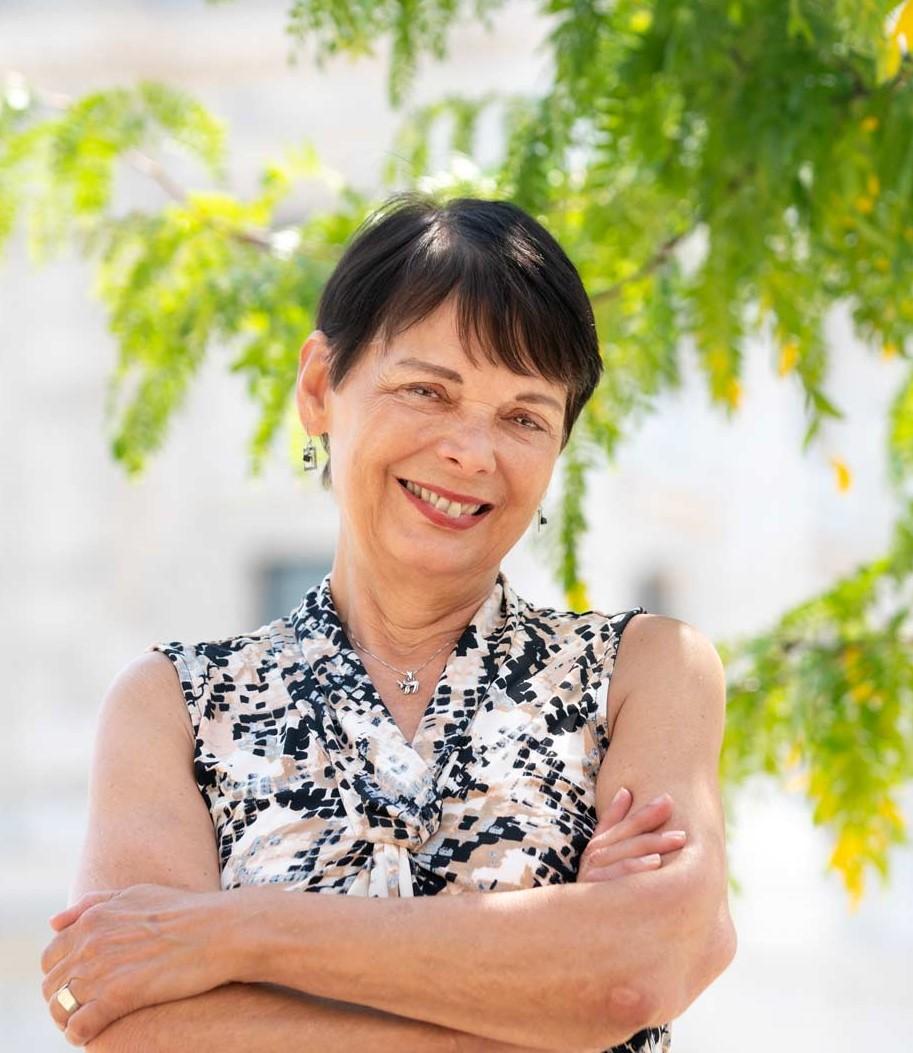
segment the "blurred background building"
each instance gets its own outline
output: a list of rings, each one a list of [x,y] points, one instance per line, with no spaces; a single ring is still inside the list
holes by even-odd
[[[199,640],[231,635],[286,613],[331,566],[336,507],[317,482],[290,465],[280,444],[263,478],[248,477],[246,445],[255,420],[240,380],[225,373],[226,357],[213,352],[162,450],[141,481],[130,483],[110,456],[103,426],[103,391],[116,357],[103,309],[91,296],[92,267],[70,252],[39,270],[29,263],[21,230],[0,262],[0,628],[4,654],[3,806],[0,815],[0,1049],[43,1053],[72,1047],[56,1032],[40,993],[40,953],[52,935],[45,919],[65,905],[84,831],[87,776],[97,707],[114,674],[153,640]],[[853,343],[846,317],[834,315],[830,332],[836,358],[829,393],[847,413],[846,423],[825,425],[822,443],[803,457],[801,395],[778,378],[772,349],[759,344],[748,360],[743,408],[732,425],[712,408],[688,347],[683,391],[659,401],[656,414],[623,444],[616,465],[601,472],[589,495],[585,564],[592,606],[609,612],[636,605],[691,622],[717,640],[753,631],[887,546],[893,511],[883,467],[885,410],[899,372]],[[805,799],[759,782],[744,789],[731,816],[730,861],[743,892],[732,897],[740,948],[731,968],[672,1026],[675,1053],[752,1053],[907,1048],[913,1029],[910,993],[913,938],[913,852],[894,852],[890,889],[870,885],[862,906],[852,914],[837,876],[827,871],[830,837],[813,826]],[[79,96],[93,89],[157,79],[189,90],[229,125],[231,189],[252,195],[261,166],[291,142],[311,138],[325,161],[363,190],[375,189],[399,119],[386,104],[387,45],[374,60],[333,59],[322,72],[307,58],[289,66],[284,0],[207,5],[204,0],[8,1],[0,4],[0,74],[16,69],[44,90]],[[533,89],[545,84],[547,56],[535,50],[549,26],[515,1],[495,17],[495,33],[469,21],[452,35],[447,63],[424,62],[413,99],[426,102],[446,92]],[[533,602],[564,607],[563,595],[526,541],[503,565],[515,588]],[[125,170],[117,195],[125,207],[158,207],[163,196],[153,181]],[[178,155],[162,158],[172,175],[191,188],[202,174]],[[843,456],[855,480],[847,493],[837,487],[828,456]],[[314,186],[295,199],[298,209],[326,204],[326,189]]]

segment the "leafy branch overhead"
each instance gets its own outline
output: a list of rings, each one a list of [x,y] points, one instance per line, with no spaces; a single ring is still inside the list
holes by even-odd
[[[159,448],[208,350],[225,348],[261,414],[251,442],[252,470],[258,473],[283,426],[296,460],[299,436],[292,398],[298,349],[311,324],[318,294],[355,227],[392,189],[511,198],[546,224],[573,258],[593,299],[606,370],[561,460],[563,490],[543,543],[573,607],[589,606],[579,558],[588,474],[680,379],[683,347],[694,346],[711,403],[731,418],[740,408],[745,354],[758,334],[776,351],[770,368],[801,392],[807,419],[802,451],[813,449],[824,419],[844,417],[826,390],[830,352],[822,327],[833,306],[846,304],[862,346],[904,368],[888,421],[887,464],[900,508],[891,550],[791,612],[760,637],[719,646],[729,672],[729,716],[723,763],[727,790],[759,771],[779,775],[806,792],[837,839],[832,860],[857,903],[869,866],[887,874],[887,850],[907,833],[893,796],[913,769],[913,688],[909,658],[909,589],[913,573],[913,370],[913,56],[913,0],[897,8],[864,0],[671,0],[552,0],[540,5],[552,78],[543,93],[447,97],[405,112],[375,199],[357,192],[322,164],[312,143],[298,145],[264,170],[256,198],[242,202],[225,187],[225,129],[191,97],[151,82],[66,100],[10,76],[0,110],[0,243],[22,217],[33,256],[40,261],[72,239],[98,263],[96,291],[106,303],[119,357],[108,392],[113,455],[134,475]],[[294,46],[311,45],[316,61],[335,53],[370,54],[381,41],[390,43],[389,98],[402,108],[423,57],[441,58],[458,18],[488,19],[499,3],[293,1],[286,25]],[[113,190],[118,165],[143,172],[162,195],[156,211],[116,211]],[[333,207],[290,223],[279,216],[298,181],[323,179],[336,194]],[[199,162],[205,187],[183,190],[158,160],[165,142]],[[493,164],[478,162],[478,128],[483,115],[501,122],[503,151]],[[450,159],[441,171],[431,166],[429,142],[439,128],[449,133]],[[850,488],[849,465],[834,459],[837,486]]]

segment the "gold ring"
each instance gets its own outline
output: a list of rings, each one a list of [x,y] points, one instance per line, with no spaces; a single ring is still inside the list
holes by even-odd
[[[75,997],[70,990],[68,981],[56,992],[55,997],[58,1002],[68,1014],[79,1008],[81,1004]]]

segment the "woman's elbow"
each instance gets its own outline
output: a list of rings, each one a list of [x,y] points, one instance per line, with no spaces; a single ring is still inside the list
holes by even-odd
[[[691,958],[674,979],[659,1010],[664,1022],[673,1020],[684,1013],[696,1000],[729,966],[736,956],[738,945],[737,933],[728,909],[728,905],[724,903],[719,912],[715,923],[698,955]],[[651,1021],[651,1026],[655,1026],[655,1021]]]
[[[641,987],[622,986],[613,988],[607,995],[603,992],[598,1004],[592,1007],[580,1023],[589,1022],[589,1026],[577,1027],[579,1041],[575,1047],[575,1053],[601,1053],[616,1046],[621,1046],[634,1035],[650,1026],[645,1022],[659,1015],[658,1003]]]

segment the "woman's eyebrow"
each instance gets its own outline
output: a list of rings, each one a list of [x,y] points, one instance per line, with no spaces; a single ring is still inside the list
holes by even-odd
[[[463,377],[458,372],[447,367],[408,356],[393,363],[394,368],[399,367],[408,367],[417,368],[457,383],[463,383]],[[564,407],[554,398],[543,393],[531,391],[518,394],[514,397],[519,400],[549,404],[561,412]]]

